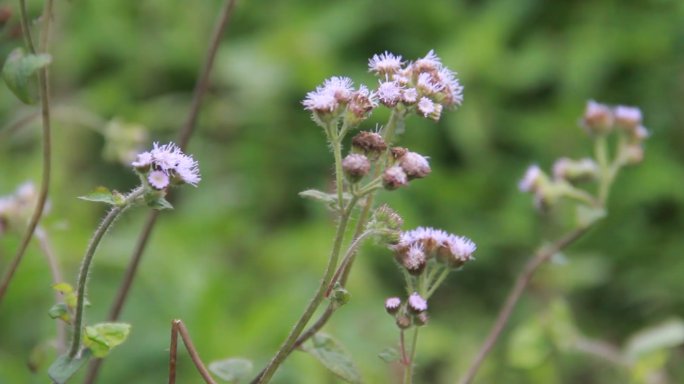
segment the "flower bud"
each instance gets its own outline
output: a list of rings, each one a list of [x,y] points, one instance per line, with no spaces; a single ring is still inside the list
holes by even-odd
[[[418,314],[427,310],[428,306],[427,301],[422,298],[416,291],[409,298],[407,307],[410,313],[414,314]]]
[[[373,161],[376,161],[380,156],[383,153],[387,150],[387,146],[381,135],[373,132],[362,131],[352,138],[352,149],[354,153],[363,154]]]
[[[618,126],[628,133],[634,132],[641,124],[642,120],[642,114],[639,108],[636,107],[618,106],[614,109],[614,113],[615,121]]]
[[[399,230],[403,224],[403,219],[394,211],[386,204],[384,204],[375,210],[374,217],[374,221],[384,224],[386,228],[394,230]]]
[[[422,246],[415,245],[410,247],[403,259],[403,265],[411,275],[417,276],[423,273],[425,269],[427,262],[427,258]]]
[[[397,297],[391,297],[385,300],[385,306],[387,313],[393,316],[397,314],[399,311],[401,304],[401,299]]]
[[[396,319],[396,323],[399,328],[403,330],[407,329],[411,327],[411,320],[409,317],[405,316],[398,316]]]
[[[408,185],[408,181],[407,176],[404,170],[399,166],[393,166],[386,169],[383,175],[383,185],[385,189],[390,190],[395,190],[401,186]]]
[[[365,86],[361,85],[358,91],[352,93],[349,103],[348,103],[346,120],[347,124],[352,128],[356,127],[367,118],[370,113],[378,104],[374,93],[371,93]]]
[[[428,321],[429,321],[429,317],[426,312],[422,312],[415,316],[414,317],[414,324],[416,324],[418,326],[423,326],[427,325]]]
[[[350,154],[343,159],[342,164],[342,168],[345,175],[351,183],[356,183],[360,181],[364,176],[368,174],[371,165],[370,162],[366,156],[359,154]]]
[[[409,180],[421,178],[425,177],[432,172],[426,157],[414,152],[407,152],[401,159],[401,166],[406,173]]]
[[[644,157],[644,150],[642,145],[638,144],[629,144],[625,149],[625,157],[627,165],[638,165],[643,161]]]
[[[586,107],[582,123],[584,127],[589,133],[600,134],[606,134],[612,130],[614,119],[613,111],[608,106],[597,103],[593,100],[589,100]]]
[[[553,172],[555,180],[566,180],[572,183],[579,182],[596,180],[600,173],[600,168],[593,159],[586,158],[576,161],[566,158],[560,158],[553,164]]]

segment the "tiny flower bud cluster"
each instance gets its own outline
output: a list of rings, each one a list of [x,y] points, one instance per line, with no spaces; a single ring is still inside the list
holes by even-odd
[[[411,180],[423,178],[430,174],[431,170],[427,158],[417,153],[408,151],[407,149],[399,147],[395,147],[390,150],[390,156],[393,161],[393,165],[387,168],[383,175],[383,186],[388,190],[393,190],[402,186],[406,186]]]
[[[401,227],[403,224],[403,220],[396,212],[391,209],[388,205],[384,204],[375,210],[372,220],[367,224],[367,229],[374,231],[378,243],[385,245],[395,245],[400,242],[401,234]]]
[[[362,85],[355,91],[353,87],[353,81],[347,77],[333,77],[324,81],[323,85],[317,87],[316,90],[308,93],[306,98],[302,103],[305,107],[305,109],[311,111],[313,119],[320,125],[324,127],[341,116],[346,109],[346,115],[347,123],[352,127],[356,127],[364,120],[378,104],[377,98],[375,93],[370,91],[366,86]]]
[[[171,143],[160,146],[158,143],[154,143],[154,147],[151,151],[142,153],[137,156],[137,160],[132,163],[138,173],[143,177],[146,183],[156,190],[163,190],[170,185],[174,185],[189,184],[195,186],[201,179],[198,167],[198,162],[193,159],[192,156],[185,155],[175,144]]]
[[[404,304],[399,297],[391,297],[385,300],[385,308],[388,314],[395,317],[396,325],[403,330],[411,328],[413,326],[423,326],[427,324],[429,319],[426,312],[428,307],[427,301],[416,292],[415,292],[409,296]]]
[[[476,244],[466,237],[453,235],[438,229],[418,227],[417,229],[404,232],[398,244],[389,248],[394,251],[396,260],[412,274],[417,275],[421,274],[429,261],[434,260],[438,263],[456,269],[462,267],[466,261],[474,260],[472,255],[476,249]]]
[[[387,52],[383,54],[374,56],[369,61],[369,71],[381,77],[377,91],[379,102],[390,108],[394,108],[400,104],[420,116],[436,121],[440,119],[443,108],[454,107],[461,104],[463,99],[462,93],[463,89],[454,73],[442,64],[440,58],[431,50],[426,56],[411,63],[402,62],[400,57]]]

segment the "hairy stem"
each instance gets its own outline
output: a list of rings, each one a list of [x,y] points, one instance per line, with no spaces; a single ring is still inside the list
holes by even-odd
[[[43,155],[41,187],[36,205],[21,243],[0,282],[0,304],[20,263],[37,226],[42,216],[47,199],[49,190],[51,171],[51,140],[50,107],[47,67],[41,67],[38,72],[42,123],[43,145],[42,151]],[[53,0],[45,0],[43,15],[43,26],[40,39],[40,50],[43,54],[48,52],[49,34]],[[30,51],[35,55],[36,52],[30,37],[24,0],[20,0],[20,4],[23,34],[25,34]]]
[[[504,305],[501,309],[495,323],[465,375],[459,384],[467,384],[471,383],[477,371],[488,354],[498,339],[504,327],[510,318],[513,309],[539,266],[545,262],[555,254],[568,246],[574,242],[587,232],[590,227],[584,227],[575,230],[555,242],[550,246],[537,253],[527,264],[518,276],[514,285]]]
[[[450,271],[449,267],[445,267],[438,278],[431,284],[431,286],[423,299],[428,300],[436,290],[446,278],[450,272]]]
[[[177,144],[181,150],[185,150],[195,129],[203,97],[208,88],[210,75],[218,49],[221,37],[228,25],[236,0],[225,0],[217,18],[210,40],[209,47],[198,79],[193,93],[193,97],[187,118],[179,135]],[[159,214],[159,211],[154,210],[149,215],[138,241],[109,313],[108,321],[116,321],[120,314],[135,276],[143,254]],[[95,359],[89,365],[88,370],[82,383],[87,384],[94,383],[103,359]]]
[[[275,372],[289,354],[296,340],[302,332],[304,328],[313,315],[315,311],[323,300],[325,296],[325,291],[332,279],[339,256],[349,218],[358,199],[355,195],[350,201],[339,221],[332,251],[324,277],[312,300],[290,334],[264,372],[258,383],[268,383]]]
[[[412,343],[411,352],[405,368],[404,384],[411,384],[412,380],[414,364],[418,341],[419,332],[420,328],[416,327],[414,330]]]
[[[608,196],[610,184],[612,180],[611,172],[609,164],[608,150],[607,145],[607,139],[604,135],[596,138],[595,143],[595,156],[601,171],[599,182],[599,189],[598,196],[600,204],[604,206]]]
[[[372,231],[366,231],[353,242],[350,246],[348,250],[340,264],[335,274],[332,279],[328,288],[326,291],[325,297],[329,296],[335,284],[338,280],[342,272],[351,258],[362,242],[375,233]]]
[[[45,229],[39,226],[35,232],[36,238],[38,241],[41,249],[47,258],[51,273],[53,284],[57,284],[63,282],[61,270],[56,256],[50,244],[48,235]],[[66,326],[67,324],[62,321],[56,321],[57,333],[56,349],[59,355],[65,354],[66,346]],[[54,291],[56,304],[62,301],[61,295],[58,291]]]
[[[406,351],[405,334],[405,330],[401,328],[400,333],[400,339],[401,359],[401,364],[406,366],[408,364],[408,360]]]
[[[344,199],[343,195],[344,189],[342,167],[341,142],[341,138],[333,135],[333,140],[331,143],[333,147],[334,161],[335,159],[336,186],[338,198],[338,206],[342,212],[344,205]]]

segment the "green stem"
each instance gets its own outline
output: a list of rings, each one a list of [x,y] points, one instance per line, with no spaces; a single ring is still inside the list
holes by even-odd
[[[445,267],[441,274],[440,275],[437,279],[431,286],[426,295],[423,299],[428,300],[435,291],[441,284],[446,278],[450,272],[450,271],[449,267]]]
[[[34,46],[32,41],[30,29],[26,8],[25,0],[19,0],[20,7],[21,23],[22,30],[24,37],[25,42],[31,53],[35,55],[36,54],[36,50]]]
[[[325,297],[325,292],[331,281],[336,268],[344,236],[351,213],[358,200],[356,197],[352,197],[339,222],[330,259],[323,279],[319,287],[312,300],[288,337],[270,363],[257,383],[268,383],[278,368],[289,354],[292,349],[294,344],[308,322]]]
[[[132,192],[126,199],[122,205],[115,206],[107,215],[98,228],[86,251],[79,274],[77,289],[77,301],[76,310],[73,322],[73,337],[71,346],[68,354],[70,358],[76,357],[79,353],[82,335],[83,319],[85,304],[85,295],[88,277],[94,256],[98,246],[105,234],[120,214],[124,212],[131,204],[136,199],[143,194],[144,190],[141,188]]]
[[[426,275],[427,274],[423,273],[418,277],[417,288],[417,292],[420,296],[426,300],[425,296],[426,292]]]
[[[342,166],[341,143],[341,139],[335,136],[333,141],[332,141],[336,172],[336,186],[338,198],[338,205],[342,214],[345,214],[342,211],[344,206],[343,189],[344,188],[343,181]]]
[[[601,171],[599,182],[599,201],[602,206],[605,206],[609,191],[610,184],[612,179],[609,163],[607,145],[607,140],[606,136],[601,136],[596,138],[595,145],[595,157]]]
[[[360,197],[362,197],[365,195],[374,191],[382,186],[382,178],[383,177],[379,176],[355,192],[354,194]]]
[[[409,296],[414,293],[414,289],[411,276],[408,272],[407,269],[402,266],[401,269],[403,273],[405,279],[406,285],[407,293]]]
[[[584,203],[592,207],[596,207],[602,205],[594,196],[587,192],[583,190],[576,188],[572,185],[568,185],[568,188],[565,189],[565,195],[569,197]]]
[[[419,331],[420,328],[416,327],[414,330],[411,351],[410,356],[405,368],[404,384],[412,384],[412,379],[414,363],[417,347]]]
[[[339,266],[329,285],[325,295],[325,297],[328,297],[333,288],[333,287],[338,280],[342,272],[346,266],[349,261],[351,257],[356,251],[360,244],[369,237],[375,234],[375,232],[371,230],[365,232],[354,241],[350,246]]]

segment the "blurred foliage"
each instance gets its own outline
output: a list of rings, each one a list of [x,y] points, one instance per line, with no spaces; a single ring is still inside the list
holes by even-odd
[[[477,260],[449,279],[430,301],[431,325],[421,334],[416,383],[452,383],[463,374],[485,336],[518,271],[541,241],[555,239],[567,230],[572,215],[562,209],[542,216],[533,210],[530,197],[519,193],[515,185],[528,165],[535,162],[547,170],[558,156],[578,158],[591,154],[590,142],[576,123],[587,99],[641,107],[651,135],[643,165],[620,173],[611,196],[608,217],[565,253],[565,263],[545,266],[514,313],[510,326],[477,376],[475,383],[626,383],[626,372],[583,354],[553,354],[533,371],[509,364],[508,340],[522,337],[515,328],[532,320],[558,293],[566,296],[577,326],[585,335],[621,346],[636,332],[674,317],[684,317],[684,165],[684,3],[680,0],[587,1],[499,0],[466,1],[302,0],[283,2],[239,1],[228,34],[223,40],[196,133],[188,150],[199,160],[203,179],[197,189],[185,188],[171,197],[175,210],[162,212],[120,320],[132,324],[130,339],[106,357],[99,383],[158,383],[166,380],[171,319],[182,318],[205,362],[233,357],[252,358],[257,371],[270,359],[300,315],[322,276],[335,229],[326,210],[296,193],[311,188],[331,190],[333,161],[322,134],[298,102],[328,76],[345,75],[372,86],[377,80],[365,71],[368,57],[387,50],[413,60],[434,48],[465,86],[463,108],[445,115],[439,124],[411,117],[401,144],[432,158],[433,174],[405,189],[379,196],[405,218],[407,228],[429,225],[472,238],[478,245]],[[117,152],[98,133],[119,122],[149,128],[149,142],[174,140],[185,115],[220,1],[111,0],[56,2],[51,49],[52,100],[55,112],[52,211],[45,221],[68,282],[74,281],[85,248],[105,208],[75,199],[100,185],[124,191],[134,187],[137,179],[128,166],[103,160],[125,157],[131,148]],[[401,372],[377,357],[384,348],[395,346],[398,338],[392,319],[384,313],[383,299],[401,293],[401,277],[388,250],[364,246],[347,289],[354,296],[323,330],[346,346],[367,383],[391,383]],[[0,383],[45,383],[45,365],[32,374],[26,365],[34,348],[55,337],[55,325],[47,313],[54,301],[47,262],[36,244],[31,246],[0,309]],[[5,88],[0,88],[0,195],[10,194],[22,181],[40,179],[40,131],[37,119],[7,135],[11,123],[36,113],[35,107],[24,106]],[[88,324],[104,321],[148,210],[128,211],[100,246],[90,280]],[[274,378],[276,383],[337,383],[337,379],[309,355],[295,352]],[[15,12],[0,34],[0,58],[22,45],[15,2],[5,2]],[[673,382],[684,381],[684,350],[680,345],[663,360]],[[186,353],[179,353],[179,383],[197,383],[201,380]],[[0,237],[0,271],[5,268],[19,241],[16,236]],[[367,130],[387,120],[387,111],[377,111],[365,125]],[[40,15],[42,1],[28,0],[31,18]],[[136,143],[137,133],[124,141]]]

